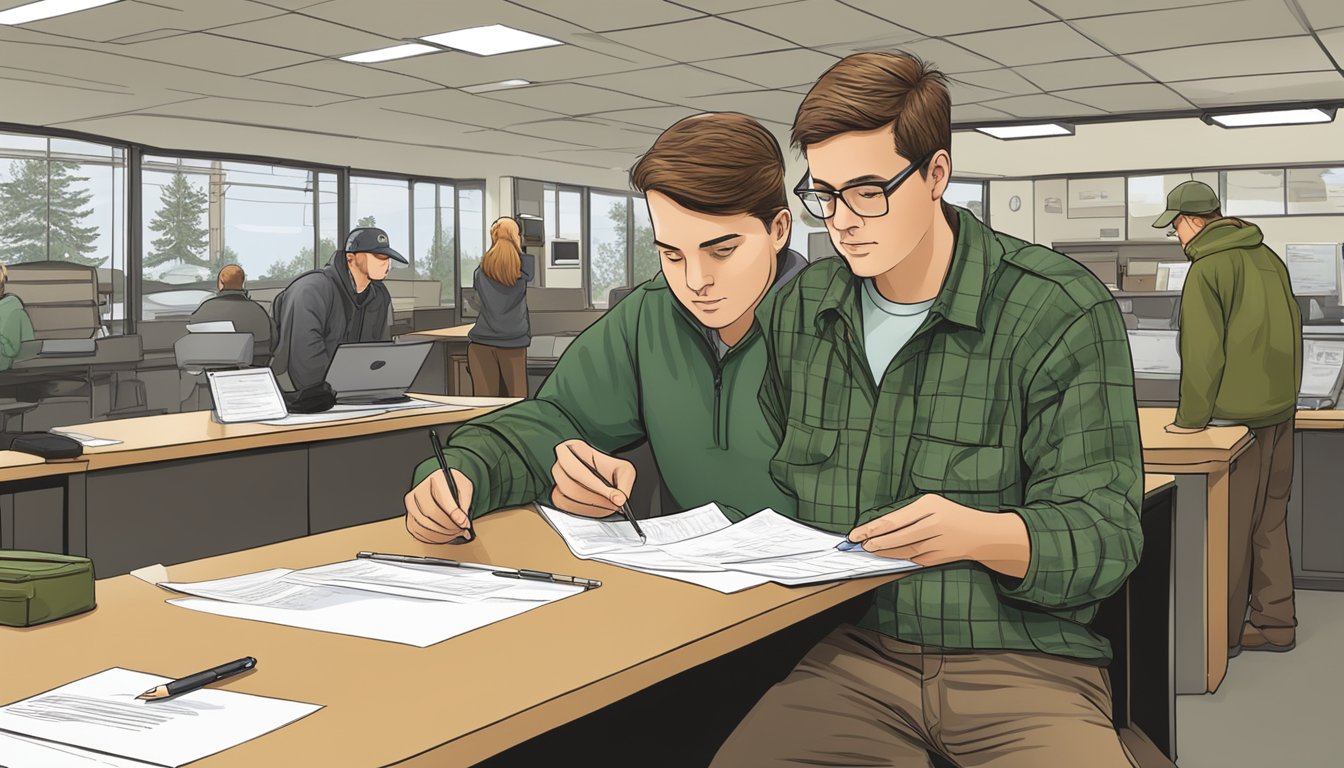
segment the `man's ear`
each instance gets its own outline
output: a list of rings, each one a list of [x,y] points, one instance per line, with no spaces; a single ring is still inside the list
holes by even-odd
[[[791,212],[786,208],[777,213],[771,223],[770,232],[773,250],[777,253],[785,248],[790,240],[791,230]]]
[[[941,200],[950,182],[952,168],[950,154],[945,150],[939,150],[930,161],[929,165],[928,178],[931,183],[931,198],[935,200]]]

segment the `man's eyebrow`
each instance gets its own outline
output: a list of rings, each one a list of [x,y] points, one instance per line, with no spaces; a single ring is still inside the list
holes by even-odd
[[[701,243],[699,247],[703,249],[709,248],[717,244],[739,237],[741,235],[737,233],[731,233]]]
[[[873,174],[863,175],[849,180],[843,186],[849,186],[854,184],[872,182],[885,182],[886,178]],[[813,184],[820,184],[833,189],[837,189],[836,186],[828,182],[812,177]]]
[[[680,249],[676,247],[662,242],[655,239],[654,244],[659,247],[668,250],[679,251]]]

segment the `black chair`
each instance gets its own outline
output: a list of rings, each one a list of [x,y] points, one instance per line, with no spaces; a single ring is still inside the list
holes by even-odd
[[[619,287],[610,290],[608,296],[608,309],[613,308],[619,301],[632,292],[633,288],[627,287]]]

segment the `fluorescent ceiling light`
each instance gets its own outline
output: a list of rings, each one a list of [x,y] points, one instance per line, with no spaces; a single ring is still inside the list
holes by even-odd
[[[110,4],[120,0],[41,0],[0,12],[0,25],[17,25],[68,14],[96,7]]]
[[[1207,114],[1207,120],[1226,128],[1252,127],[1257,126],[1326,123],[1333,121],[1335,114],[1335,109],[1310,108],[1273,111],[1264,111],[1229,114]]]
[[[341,57],[342,60],[359,63],[372,63],[393,60],[436,52],[441,52],[442,48],[416,43],[409,43],[350,55]]]
[[[461,90],[466,92],[475,94],[518,87],[530,85],[530,81],[521,79],[512,79],[495,82],[463,87]]]
[[[501,25],[491,25],[453,31],[420,38],[443,46],[483,56],[487,56],[550,46],[561,45],[559,41]]]
[[[978,127],[976,130],[996,138],[1005,140],[1068,135],[1075,134],[1072,126],[1055,123],[1047,123],[1045,124],[1001,126],[989,127]]]

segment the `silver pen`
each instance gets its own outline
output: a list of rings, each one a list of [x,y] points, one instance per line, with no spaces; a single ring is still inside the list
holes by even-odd
[[[485,564],[464,562],[434,557],[362,552],[357,553],[357,558],[390,562],[464,568],[487,571],[498,577],[542,581],[580,586],[587,590],[602,586],[602,581],[526,569],[505,569]]]

